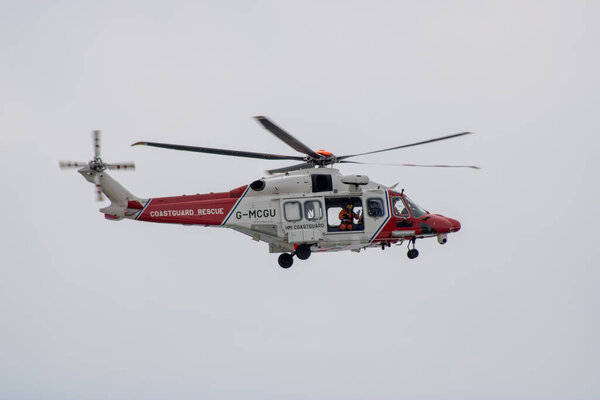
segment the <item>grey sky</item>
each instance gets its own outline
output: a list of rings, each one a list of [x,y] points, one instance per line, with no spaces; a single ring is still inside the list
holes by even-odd
[[[0,167],[2,226],[0,230],[0,399],[146,399],[179,398],[417,399],[598,398],[599,392],[598,248],[594,229],[599,220],[598,105],[600,101],[600,2],[588,1],[270,2],[0,2]],[[311,147],[343,154],[388,147],[467,130],[478,133],[452,141],[360,158],[361,161],[476,164],[484,168],[479,171],[343,166],[345,173],[365,173],[373,180],[389,185],[396,183],[424,208],[461,220],[464,228],[443,247],[434,240],[417,242],[421,257],[408,261],[405,248],[319,255],[283,271],[266,247],[232,231],[104,220],[92,186],[73,171],[58,170],[58,159],[88,160],[92,157],[91,130],[102,129],[105,161],[136,161],[137,172],[111,174],[138,197],[151,197],[226,190],[246,184],[283,163],[220,157],[129,146],[143,140],[290,154],[290,150],[250,118],[265,114]]]

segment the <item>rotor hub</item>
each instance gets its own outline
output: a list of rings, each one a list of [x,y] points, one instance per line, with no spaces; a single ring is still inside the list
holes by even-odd
[[[328,151],[324,150],[318,150],[314,152],[319,155],[319,158],[308,156],[305,159],[306,162],[323,167],[324,166],[335,164],[337,161],[337,157],[332,153]]]
[[[90,161],[88,165],[89,169],[93,171],[98,173],[102,172],[107,169],[106,163],[105,165],[100,157],[97,157]]]

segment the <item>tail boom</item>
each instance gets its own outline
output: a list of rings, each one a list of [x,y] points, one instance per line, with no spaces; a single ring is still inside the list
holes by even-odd
[[[244,196],[247,190],[247,185],[227,192],[156,198],[150,199],[145,205],[143,209],[139,211],[135,219],[141,221],[190,225],[217,226],[223,225],[228,219]]]
[[[105,172],[97,172],[85,167],[77,171],[83,175],[86,180],[95,185],[110,199],[111,205],[100,210],[108,220],[120,220],[124,218],[150,222],[192,225],[215,226],[223,225],[228,219],[247,192],[248,185],[226,192],[142,199],[135,196]]]

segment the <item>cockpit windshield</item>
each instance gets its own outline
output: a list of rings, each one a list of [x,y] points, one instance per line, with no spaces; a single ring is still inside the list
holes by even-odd
[[[419,218],[427,214],[427,211],[423,209],[406,196],[399,197],[393,197],[392,200],[393,211],[396,216],[403,218],[408,218],[409,214],[408,209],[414,218]]]
[[[419,218],[427,214],[427,211],[423,209],[411,200],[408,196],[404,196],[404,200],[405,200],[411,212],[415,218]]]

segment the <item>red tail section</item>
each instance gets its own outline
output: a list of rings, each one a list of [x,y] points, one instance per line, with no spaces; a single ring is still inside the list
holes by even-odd
[[[209,225],[221,225],[225,223],[238,203],[244,196],[247,190],[248,186],[244,186],[227,192],[169,197],[150,199],[138,214],[136,219],[142,221],[165,223]]]

